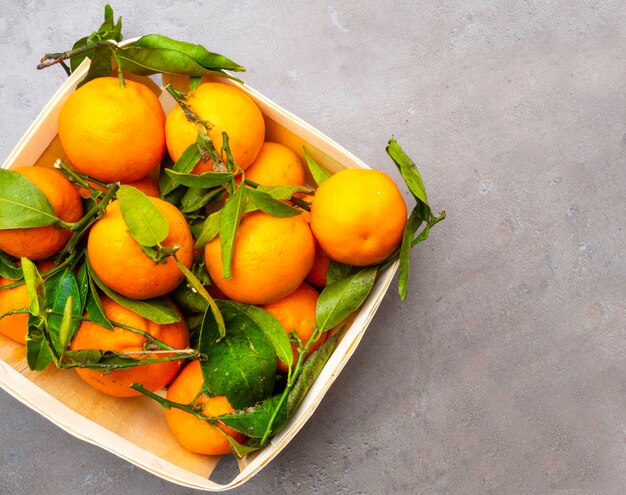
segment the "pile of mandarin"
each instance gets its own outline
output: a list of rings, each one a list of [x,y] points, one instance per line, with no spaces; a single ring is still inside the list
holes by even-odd
[[[81,187],[71,175],[57,168],[25,164],[12,170],[27,179],[44,194],[57,217],[68,225],[80,221],[86,211],[86,199],[93,199],[93,191],[106,190],[106,184],[126,184],[143,192],[166,219],[170,229],[160,246],[175,253],[156,262],[131,234],[115,196],[80,240],[91,268],[103,284],[120,295],[137,301],[164,297],[181,317],[176,323],[158,324],[100,293],[101,306],[107,319],[114,323],[112,331],[84,317],[69,345],[70,350],[97,350],[133,353],[146,349],[146,333],[176,349],[188,349],[190,342],[187,307],[175,307],[176,294],[190,288],[179,263],[189,269],[203,266],[212,298],[259,306],[275,317],[289,334],[305,345],[314,332],[318,294],[325,286],[328,267],[334,262],[352,266],[371,266],[388,258],[400,245],[407,216],[406,204],[394,182],[381,171],[346,169],[327,178],[317,189],[297,195],[303,213],[291,216],[273,216],[261,210],[244,211],[234,237],[230,277],[225,276],[219,231],[203,245],[199,243],[193,212],[183,211],[158,189],[164,160],[176,163],[196,141],[199,129],[205,132],[224,159],[222,163],[203,155],[192,171],[193,175],[225,171],[224,132],[238,173],[234,180],[262,186],[306,185],[305,166],[297,152],[279,143],[266,141],[264,117],[254,101],[234,83],[204,82],[186,95],[185,105],[178,105],[166,116],[152,89],[128,78],[123,85],[116,77],[99,77],[80,87],[65,101],[58,121],[58,134],[74,177],[90,178],[90,188]],[[104,393],[119,397],[139,395],[130,385],[136,383],[153,392],[167,387],[167,399],[178,403],[194,403],[208,417],[234,412],[226,397],[200,394],[204,382],[199,362],[178,359],[105,372],[97,369],[74,368],[82,379]],[[73,234],[70,230],[58,224],[40,227],[0,230],[0,249],[13,263],[23,257],[34,261],[45,279]],[[214,455],[230,452],[229,442],[218,428],[240,442],[246,441],[242,434],[221,424],[208,424],[184,410],[165,409],[167,423],[178,440],[192,452]],[[30,306],[26,286],[9,279],[0,279],[0,286],[12,286],[0,292],[0,333],[24,345],[28,330],[28,314],[16,311]],[[226,187],[212,189],[212,201],[201,209],[222,207],[229,196]],[[325,331],[307,349],[311,354],[327,337]],[[287,373],[287,366],[277,358],[277,373]],[[189,119],[189,111],[208,126]],[[123,327],[138,329],[145,333],[132,332]],[[292,339],[294,355],[298,347]]]

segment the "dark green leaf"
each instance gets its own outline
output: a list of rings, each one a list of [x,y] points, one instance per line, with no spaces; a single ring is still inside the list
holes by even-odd
[[[82,314],[80,290],[76,279],[71,270],[68,268],[49,277],[44,281],[45,295],[45,308],[58,313],[64,313],[67,302],[71,297],[73,301],[70,316],[80,317]],[[48,329],[50,333],[50,340],[57,354],[61,354],[65,347],[62,342],[61,331],[64,317],[57,315],[48,315]],[[70,341],[75,333],[80,321],[76,320],[70,325],[69,332]]]
[[[50,364],[53,358],[52,353],[44,332],[44,320],[31,314],[28,320],[28,329],[25,341],[26,347],[26,356],[28,365],[31,370],[38,371],[42,371]]]
[[[117,197],[122,215],[128,228],[130,235],[141,245],[147,247],[154,247],[167,238],[169,230],[169,224],[165,217],[149,197],[139,190],[133,187],[125,185],[121,185],[117,193]]]
[[[57,218],[46,196],[28,178],[10,170],[0,169],[0,230],[6,229],[40,227],[50,225],[56,222]]]
[[[308,391],[317,378],[336,347],[342,332],[339,331],[328,339],[325,343],[312,353],[302,367],[302,371],[288,397],[288,417],[292,416]]]
[[[200,188],[189,188],[181,200],[181,213],[191,213],[203,207],[219,195],[225,191],[221,188],[208,189]]]
[[[238,304],[239,310],[244,313],[262,330],[273,346],[278,358],[290,368],[293,363],[293,352],[288,335],[281,323],[271,314],[263,309],[256,306],[243,304]]]
[[[312,175],[315,182],[319,186],[327,179],[333,174],[325,169],[314,160],[309,154],[307,150],[303,147],[304,154],[307,162],[308,167]]]
[[[406,154],[394,138],[392,138],[385,149],[398,168],[409,189],[415,198],[428,206],[428,201],[426,191],[422,179],[416,166],[410,158]]]
[[[89,52],[84,52],[71,57],[70,60],[70,64],[71,72],[74,72],[83,61],[87,57],[93,57],[93,51],[87,51]],[[88,37],[83,37],[76,41],[72,47],[72,50],[74,50],[87,46]]]
[[[346,265],[336,261],[332,260],[327,271],[326,282],[328,286],[344,278],[349,274],[352,269],[352,265]]]
[[[398,286],[401,300],[405,300],[406,298],[408,285],[410,257],[411,243],[416,232],[423,222],[419,205],[417,205],[413,210],[405,225],[399,256],[400,263],[399,268]]]
[[[226,337],[220,340],[219,329],[208,311],[204,319],[199,338],[198,350],[208,358],[200,362],[204,378],[204,388],[208,395],[225,395],[234,409],[241,409],[252,406],[270,396],[274,385],[277,364],[275,351],[261,328],[236,303],[228,301],[216,301],[228,329]]]
[[[185,313],[197,313],[202,314],[206,311],[208,304],[206,300],[196,291],[191,286],[187,281],[183,281],[174,291],[170,293],[170,295],[178,307]]]
[[[150,48],[163,48],[178,51],[187,55],[203,67],[212,70],[226,70],[238,72],[246,70],[241,66],[221,55],[209,52],[203,46],[185,42],[174,40],[165,36],[153,34],[144,36],[135,43],[135,46]]]
[[[0,250],[0,276],[10,280],[19,280],[23,277],[22,270],[17,264],[13,262]]]
[[[125,297],[106,286],[95,273],[93,269],[89,266],[89,273],[91,278],[100,289],[108,296],[119,304],[132,311],[158,324],[168,324],[180,321],[180,316],[166,300],[162,298],[157,298],[142,300],[136,300]]]
[[[113,49],[107,46],[93,50],[93,54],[87,75],[77,84],[77,89],[92,80],[101,77],[111,77],[113,70],[112,65]]]
[[[100,297],[98,293],[96,285],[88,273],[89,292],[85,304],[85,308],[91,321],[109,330],[113,330],[113,326],[109,321],[104,311]]]
[[[174,50],[162,48],[147,48],[135,46],[131,46],[117,51],[117,55],[122,61],[124,69],[141,76],[147,76],[160,73],[179,74],[194,76],[200,76],[209,75],[216,71],[207,70],[187,55],[181,52]]]
[[[324,331],[332,328],[356,310],[364,301],[372,290],[375,280],[377,272],[377,267],[368,267],[360,270],[359,271],[325,287],[318,299],[316,313],[316,319],[318,328]]]
[[[35,316],[40,316],[45,307],[46,294],[42,279],[34,263],[27,258],[22,257],[21,260],[25,283],[29,299],[29,303],[30,313]]]
[[[221,248],[222,268],[222,276],[226,279],[230,279],[232,275],[232,261],[236,232],[245,208],[246,202],[246,188],[242,183],[235,192],[229,197],[221,211],[219,222],[219,235]]]
[[[226,172],[222,173],[220,172],[206,172],[199,175],[191,174],[186,174],[169,169],[165,169],[166,172],[175,184],[181,184],[189,187],[206,188],[210,188],[228,183],[233,178],[233,174]]]
[[[276,186],[267,186],[259,185],[256,190],[262,192],[269,194],[272,198],[280,200],[288,200],[295,194],[300,193],[309,194],[313,192],[312,189],[305,186],[296,185]]]
[[[262,211],[272,216],[279,217],[292,217],[301,214],[303,210],[291,206],[278,199],[275,199],[267,193],[253,189],[247,189],[247,195],[251,202],[255,204]]]
[[[85,260],[81,265],[77,272],[76,277],[77,284],[79,289],[81,309],[80,314],[82,314],[85,309],[86,304],[89,291],[89,281],[87,267],[87,263]]]
[[[273,414],[279,404],[281,397],[280,395],[276,395],[254,406],[231,414],[221,415],[218,419],[227,426],[251,438],[262,438],[268,427]],[[272,425],[272,429],[271,436],[276,433],[285,425],[287,418],[287,401],[283,401],[278,413]]]

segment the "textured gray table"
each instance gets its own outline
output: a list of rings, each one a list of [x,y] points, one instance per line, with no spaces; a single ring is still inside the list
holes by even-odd
[[[626,492],[626,351],[625,346],[626,196],[626,10],[623,2],[394,2],[330,3],[157,1],[117,3],[115,12],[124,16],[126,37],[155,32],[199,42],[249,67],[245,80],[370,163],[398,177],[383,149],[392,132],[419,163],[435,209],[445,207],[450,216],[414,254],[409,299],[401,305],[394,291],[390,291],[358,350],[311,421],[273,463],[237,493],[368,494],[390,493],[501,494],[515,493],[604,494]],[[162,481],[97,448],[74,439],[0,391],[0,494],[187,494],[193,492]],[[43,52],[63,49],[99,25],[102,5],[98,2],[0,0],[0,100],[2,107],[0,155],[3,160],[64,78],[60,68],[39,73],[33,68]]]

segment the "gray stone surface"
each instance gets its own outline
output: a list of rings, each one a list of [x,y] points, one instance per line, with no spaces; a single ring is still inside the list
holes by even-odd
[[[392,289],[359,348],[311,421],[274,462],[237,493],[368,494],[617,494],[626,492],[626,351],[625,346],[626,196],[626,10],[624,2],[549,1],[545,2],[458,1],[454,2],[216,2],[157,0],[150,2],[117,2],[116,11],[124,16],[126,37],[155,32],[199,42],[250,67],[244,80],[344,145],[367,162],[398,177],[383,149],[392,132],[420,165],[434,208],[446,208],[450,216],[414,254],[409,299],[402,305]],[[0,391],[0,494],[189,494],[194,492],[162,481],[97,448],[76,440]],[[101,2],[0,0],[0,100],[2,107],[0,154],[4,159],[65,76],[59,68],[40,73],[33,68],[43,52],[67,48],[75,38],[94,29],[101,19]]]

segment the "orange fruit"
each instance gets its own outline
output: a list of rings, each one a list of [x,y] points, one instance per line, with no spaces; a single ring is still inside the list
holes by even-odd
[[[273,142],[264,142],[255,160],[246,170],[245,178],[266,186],[295,185],[304,185],[306,179],[303,165],[297,154],[287,147],[281,144]]]
[[[245,169],[254,161],[264,141],[265,125],[261,112],[252,99],[240,89],[230,84],[212,82],[208,82],[201,85],[193,91],[187,100],[190,109],[202,119],[208,121],[213,127],[208,133],[218,153],[223,145],[222,132],[226,132],[229,137],[229,144],[235,161],[240,168]],[[198,125],[188,121],[182,109],[178,105],[168,114],[165,125],[165,133],[168,152],[173,160],[177,161],[185,150],[197,140]],[[195,174],[213,170],[211,161],[198,164],[194,170]]]
[[[221,249],[219,235],[205,246],[205,260],[207,269],[212,280],[221,291],[234,301],[252,304],[266,304],[281,298],[295,290],[302,282],[311,268],[315,252],[314,241],[307,222],[299,216],[284,218],[273,217],[259,210],[244,215],[235,236],[232,266],[232,279],[226,279],[222,277]]]
[[[316,307],[318,296],[317,291],[306,283],[302,283],[294,292],[272,303],[261,306],[261,307],[277,318],[287,333],[288,334],[295,330],[304,345],[308,342],[314,331],[316,323]],[[323,333],[309,348],[309,355],[325,341],[326,333]],[[288,371],[287,365],[279,360],[278,363],[278,371],[285,373]],[[298,357],[297,345],[292,343],[292,347],[294,355],[294,365]]]
[[[92,177],[108,183],[116,181],[127,183],[144,177],[160,163],[165,151],[164,121],[165,115],[156,95],[145,85],[126,79],[126,85],[121,87],[117,78],[111,77],[100,77],[89,82],[74,92],[64,104],[59,115],[58,132],[63,147],[71,162],[77,170]]]
[[[92,226],[89,234],[87,251],[89,260],[95,272],[108,287],[125,296],[136,299],[146,299],[164,295],[177,287],[184,277],[173,257],[168,257],[164,263],[156,263],[145,254],[136,240],[131,237],[117,201],[108,205],[105,215]],[[167,237],[161,244],[166,247],[179,246],[177,257],[186,267],[190,267],[193,259],[193,238],[185,218],[176,207],[158,198],[150,198],[169,223],[169,232]]]
[[[12,170],[29,179],[47,198],[56,216],[65,222],[77,222],[83,215],[83,208],[80,196],[76,187],[57,170],[38,166],[31,167],[18,167]],[[51,256],[63,248],[71,236],[71,232],[52,225],[40,227],[0,230],[0,250],[16,257],[26,257],[33,260],[41,260]]]
[[[133,383],[140,383],[148,390],[153,391],[163,388],[172,380],[182,365],[182,360],[148,364],[125,369],[110,371],[75,368],[78,375],[90,385],[106,394],[118,397],[129,397],[142,395],[129,387]],[[143,351],[147,340],[143,335],[115,326],[111,331],[93,322],[84,321],[80,325],[70,346],[71,350],[95,350],[123,352]],[[146,332],[176,349],[186,349],[189,344],[189,334],[186,322],[182,315],[180,321],[172,324],[159,325],[131,311],[106,296],[102,298],[102,307],[108,319]],[[168,354],[148,355],[136,355],[137,359],[167,357]]]
[[[165,410],[166,421],[171,431],[180,443],[187,449],[195,453],[207,455],[221,455],[231,453],[230,444],[224,435],[214,426],[182,410],[172,408]],[[199,394],[203,384],[202,372],[198,361],[192,361],[187,365],[170,385],[167,392],[167,399],[173,402],[188,404],[195,400],[195,404],[202,407],[202,414],[210,417],[233,413],[233,409],[225,396],[219,396],[209,397]],[[220,423],[218,424],[221,429],[240,443],[245,440],[245,436]]]
[[[6,316],[0,319],[0,333],[21,344],[25,344],[25,340],[28,328],[28,314],[25,313]],[[27,308],[29,307],[29,299],[25,283],[16,287],[8,289],[0,289],[0,315],[12,310]],[[39,263],[38,269],[40,273],[46,272],[56,266],[52,260],[46,260]],[[15,280],[6,279],[0,276],[0,287],[12,284]]]
[[[318,242],[315,240],[315,255],[313,265],[310,271],[307,275],[306,280],[310,283],[318,287],[326,287],[326,280],[328,269],[332,260],[320,247]]]
[[[311,208],[311,228],[323,251],[331,258],[342,263],[359,266],[374,264],[384,260],[397,248],[401,241],[407,216],[407,209],[403,197],[392,179],[384,173],[376,170],[356,169],[345,169],[328,178],[317,190]]]
[[[160,198],[160,191],[159,187],[158,182],[149,175],[128,183],[126,184],[136,188],[148,196],[158,198]]]

